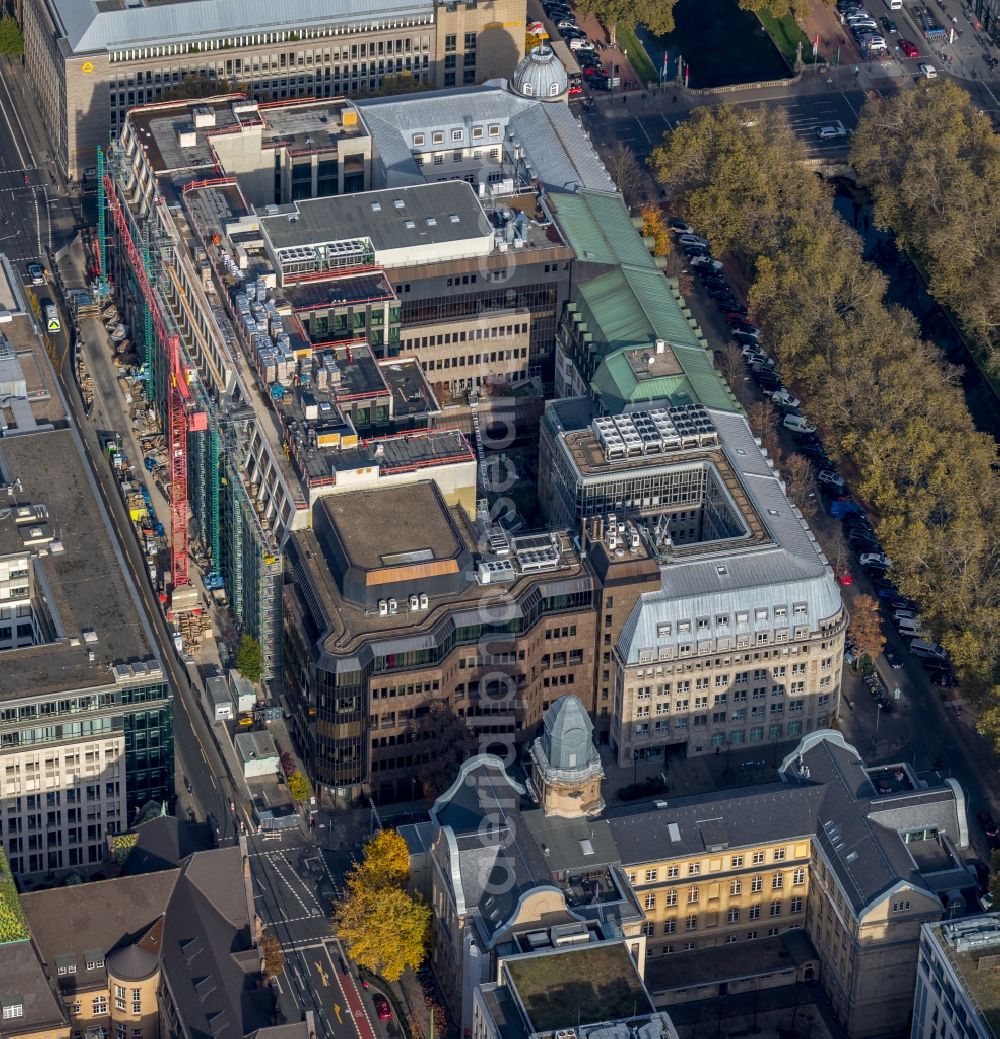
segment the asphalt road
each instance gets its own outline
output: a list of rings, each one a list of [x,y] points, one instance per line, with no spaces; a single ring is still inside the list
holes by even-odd
[[[596,146],[601,150],[619,143],[628,144],[641,162],[661,143],[665,134],[690,117],[695,108],[688,107],[686,99],[667,90],[654,95],[630,95],[625,103],[620,97],[602,99],[591,109],[581,114]],[[752,96],[737,95],[713,99],[714,104],[724,104],[746,110],[748,120],[752,118],[752,109],[762,106],[785,111],[792,127],[814,158],[844,158],[849,145],[849,137],[822,141],[817,136],[818,127],[831,125],[843,127],[849,134],[854,128],[865,96],[859,89],[839,90],[835,86],[812,93],[770,92]]]

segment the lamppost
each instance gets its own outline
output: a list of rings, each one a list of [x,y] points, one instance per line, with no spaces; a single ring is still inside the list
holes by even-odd
[[[880,700],[877,705],[876,723],[873,744],[873,751],[877,754],[878,736],[880,717],[882,710],[882,704]]]

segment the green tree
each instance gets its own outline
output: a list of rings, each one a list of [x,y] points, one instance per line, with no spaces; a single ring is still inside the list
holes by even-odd
[[[430,931],[430,908],[418,897],[410,895],[404,887],[409,874],[407,853],[405,870],[401,868],[401,856],[407,845],[395,831],[383,831],[365,846],[363,860],[347,875],[344,894],[336,904],[335,926],[337,935],[346,945],[350,957],[369,970],[390,982],[398,980],[405,971],[419,967],[426,954]]]
[[[758,15],[769,14],[775,19],[781,19],[790,14],[795,20],[803,20],[810,12],[810,5],[809,0],[739,0],[739,7]],[[823,0],[828,4],[832,0]]]
[[[868,594],[859,594],[854,597],[850,605],[850,630],[854,634],[860,653],[869,657],[873,662],[884,650],[884,637],[882,631],[882,618],[878,601]]]
[[[312,787],[307,777],[300,770],[295,770],[288,777],[288,786],[289,792],[295,802],[302,803],[307,802],[312,795]]]
[[[236,669],[251,682],[260,682],[263,672],[263,661],[260,643],[254,637],[244,634],[241,639],[236,656],[235,663]]]
[[[653,34],[658,35],[671,32],[675,26],[673,12],[675,0],[589,0],[581,0],[579,7],[582,12],[596,15],[601,22],[609,30],[613,43],[617,38],[617,31],[619,27],[631,29],[640,24],[649,29]]]
[[[5,16],[0,19],[0,54],[12,56],[21,56],[24,51],[24,39],[23,34],[16,20],[10,16]]]

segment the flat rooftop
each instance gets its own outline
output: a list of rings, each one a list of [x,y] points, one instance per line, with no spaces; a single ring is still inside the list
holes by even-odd
[[[948,937],[951,925],[941,924],[930,925],[944,954],[950,962],[966,990],[978,1006],[979,1012],[994,1035],[1000,1035],[1000,967],[993,965],[994,958],[1000,956],[1000,919],[995,914],[958,922],[960,927],[964,924],[981,924],[981,933],[978,946],[961,952]]]
[[[0,699],[11,699],[114,684],[110,666],[131,661],[149,661],[155,656],[140,619],[141,607],[127,585],[109,526],[95,496],[96,489],[84,464],[75,434],[67,428],[0,439],[0,485],[20,487],[9,499],[3,490],[4,500],[15,504],[46,507],[48,527],[57,541],[38,546],[49,554],[33,558],[52,617],[58,641],[0,652]],[[13,515],[0,521],[0,539],[7,543],[17,534]],[[92,630],[96,639],[84,643],[83,632]]]
[[[8,434],[27,432],[34,426],[66,422],[66,413],[56,385],[55,375],[44,348],[27,316],[20,314],[0,325],[0,429],[6,429]]]
[[[436,486],[428,481],[414,484],[381,488],[376,492],[360,491],[322,497],[315,507],[327,515],[336,529],[351,565],[367,571],[402,568],[455,559],[463,547],[462,540],[447,509],[443,508]]]
[[[648,1014],[654,1010],[626,946],[622,943],[561,949],[505,961],[504,968],[531,1023],[531,1031],[538,1032],[576,1026],[577,1022],[608,1021]]]
[[[261,226],[275,249],[357,239],[369,239],[376,251],[440,245],[479,239],[491,234],[491,226],[471,185],[463,181],[447,181],[438,183],[301,200],[280,206],[276,214],[261,217]]]
[[[305,312],[315,309],[323,309],[333,306],[392,301],[396,299],[396,295],[385,273],[380,270],[341,277],[332,277],[321,282],[309,282],[283,286],[281,294],[296,312]]]

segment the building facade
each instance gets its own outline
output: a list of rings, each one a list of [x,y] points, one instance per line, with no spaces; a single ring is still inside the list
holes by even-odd
[[[25,67],[47,125],[52,128],[54,153],[63,170],[76,180],[97,163],[95,149],[122,128],[127,109],[190,94],[206,81],[218,83],[218,94],[238,89],[261,101],[370,94],[399,83],[443,88],[467,85],[510,74],[524,53],[525,9],[523,0],[487,0],[475,3],[440,3],[435,0],[382,0],[362,12],[333,13],[305,0],[292,0],[278,21],[264,0],[250,2],[194,0],[174,4],[141,6],[85,0],[43,0],[23,5],[21,15],[25,38]]]

